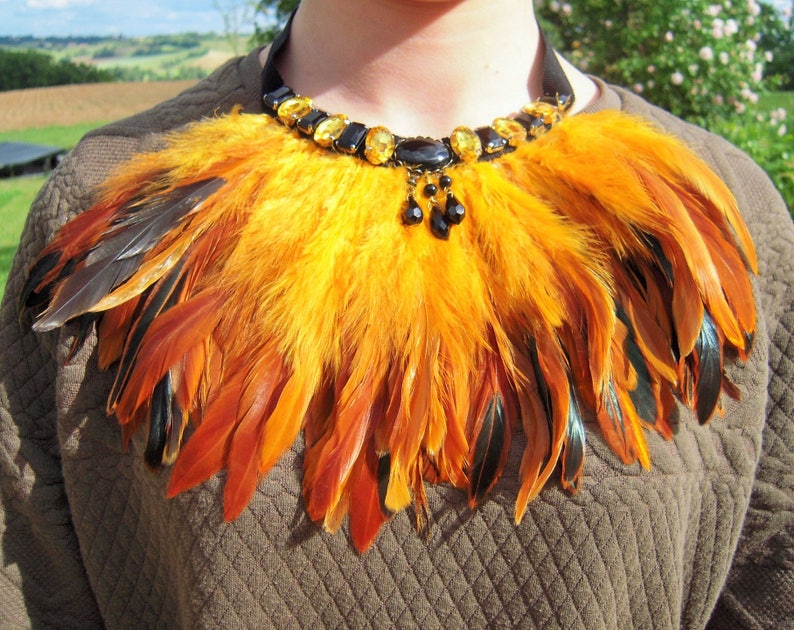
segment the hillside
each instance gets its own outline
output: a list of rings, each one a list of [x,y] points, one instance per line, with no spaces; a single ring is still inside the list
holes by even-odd
[[[143,37],[54,37],[44,38],[0,36],[0,48],[16,51],[35,51],[47,54],[57,61],[82,64],[106,71],[119,80],[126,81],[141,81],[198,79],[205,76],[222,62],[235,54],[248,51],[247,36],[230,39],[214,34],[184,33],[180,34]]]

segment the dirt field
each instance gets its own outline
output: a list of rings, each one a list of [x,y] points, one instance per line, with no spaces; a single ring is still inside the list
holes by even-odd
[[[195,81],[174,81],[172,82],[110,83],[75,85],[0,92],[0,131],[6,131],[55,125],[69,125],[86,122],[102,122],[118,119],[146,109],[180,92],[195,83]]]

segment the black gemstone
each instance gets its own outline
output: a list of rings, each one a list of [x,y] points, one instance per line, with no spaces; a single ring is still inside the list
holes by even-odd
[[[529,128],[529,134],[534,137],[539,136],[551,129],[551,125],[545,124],[541,118],[536,118],[531,124]]]
[[[263,99],[265,106],[274,111],[278,108],[279,105],[288,99],[296,95],[289,87],[284,85],[269,93],[264,96]]]
[[[434,205],[431,212],[430,221],[430,226],[432,234],[439,239],[447,239],[449,235],[450,226],[439,205]]]
[[[459,225],[465,216],[465,209],[463,206],[452,193],[448,193],[446,198],[445,211],[446,222],[457,225]]]
[[[452,160],[452,154],[450,148],[443,142],[427,138],[410,138],[402,141],[396,146],[395,157],[398,162],[426,170],[436,170],[449,164]]]
[[[492,154],[500,152],[504,149],[507,143],[507,140],[501,136],[491,127],[480,127],[475,130],[475,132],[480,138],[484,153],[488,154]]]
[[[318,124],[329,116],[326,112],[319,110],[313,110],[308,114],[300,118],[296,121],[296,128],[302,133],[306,135],[312,135]]]
[[[439,185],[445,190],[451,187],[452,183],[452,179],[450,176],[446,175],[442,175],[439,179]]]
[[[335,143],[336,148],[340,151],[350,154],[355,154],[363,144],[369,129],[361,123],[355,122],[351,122],[345,129]]]
[[[521,123],[528,131],[530,130],[535,121],[539,120],[538,118],[529,114],[525,112],[518,113],[520,114],[515,115],[514,119]]]
[[[432,197],[437,194],[438,188],[435,184],[429,183],[424,186],[423,193],[428,198]]]
[[[542,135],[546,131],[552,127],[544,123],[542,119],[523,112],[515,116],[515,120],[519,121],[525,128],[527,130],[530,137],[534,137]]]
[[[408,204],[402,215],[403,223],[407,225],[417,225],[423,221],[423,212],[413,196],[410,196],[408,200]]]

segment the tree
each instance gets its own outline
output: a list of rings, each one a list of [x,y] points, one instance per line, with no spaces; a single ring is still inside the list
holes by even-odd
[[[213,0],[213,6],[221,15],[224,26],[224,35],[231,47],[234,54],[239,56],[247,43],[242,36],[242,32],[248,29],[254,21],[260,3],[256,0]]]
[[[794,90],[794,30],[790,16],[787,21],[770,6],[762,3],[760,36],[759,47],[763,50],[768,51],[769,57],[765,69],[765,76],[771,78],[779,89]]]
[[[13,51],[0,48],[0,91],[81,83],[113,81],[114,77],[110,72],[82,63],[77,64],[65,60],[57,61],[48,54],[32,50]]]
[[[289,16],[299,3],[299,0],[258,0],[256,8],[255,31],[254,35],[252,39],[255,44],[264,44],[270,42],[275,36],[286,21]],[[258,20],[263,19],[262,23]]]
[[[678,115],[703,125],[713,120],[742,112],[757,103],[763,77],[764,51],[759,48],[762,6],[755,0],[724,1],[706,0],[568,0],[563,2],[543,0],[539,5],[539,14],[555,28],[559,44],[577,66],[613,82],[630,87],[653,102]]]

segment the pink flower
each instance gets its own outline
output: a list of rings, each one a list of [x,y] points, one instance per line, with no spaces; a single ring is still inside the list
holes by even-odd
[[[716,4],[712,4],[707,7],[705,11],[706,14],[712,17],[716,17],[722,10],[722,6]]]
[[[701,59],[705,61],[710,61],[714,58],[714,54],[712,48],[708,46],[703,46],[700,50],[698,54]]]
[[[681,85],[684,81],[684,77],[682,73],[678,71],[676,71],[676,72],[672,74],[670,79],[672,84],[675,85]]]

